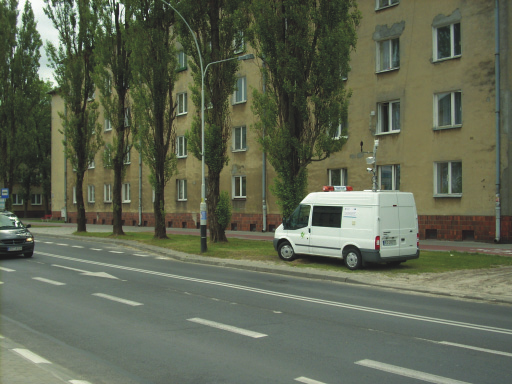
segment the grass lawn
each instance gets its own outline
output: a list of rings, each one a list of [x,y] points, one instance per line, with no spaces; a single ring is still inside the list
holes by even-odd
[[[305,256],[288,263],[280,260],[271,242],[265,241],[230,238],[228,243],[208,243],[208,251],[201,256],[225,259],[249,260],[273,262],[277,264],[284,263],[298,268],[305,267],[329,271],[341,270],[345,272],[356,273],[370,273],[381,272],[387,274],[403,273],[408,274],[449,272],[457,270],[491,268],[503,266],[512,266],[512,257],[472,253],[435,251],[421,251],[419,259],[406,261],[399,266],[393,266],[375,264],[369,265],[365,269],[357,271],[351,271],[346,268],[342,260],[331,258]],[[136,241],[142,243],[192,254],[200,255],[200,238],[195,235],[169,235],[169,239],[157,240],[153,238],[153,233],[146,232],[140,233],[128,232],[123,236],[115,236],[107,232],[87,232],[74,235],[90,237],[96,237],[113,238]]]

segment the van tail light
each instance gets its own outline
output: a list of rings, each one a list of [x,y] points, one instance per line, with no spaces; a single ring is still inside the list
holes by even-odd
[[[420,244],[419,241],[419,233],[417,233],[417,248],[419,249]]]
[[[380,236],[376,236],[375,239],[375,250],[380,250]]]

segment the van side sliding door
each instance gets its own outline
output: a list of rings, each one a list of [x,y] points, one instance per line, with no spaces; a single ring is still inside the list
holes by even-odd
[[[334,257],[342,257],[341,246],[341,228],[342,212],[343,208],[340,206],[329,206],[315,205],[313,208],[310,232],[310,253],[314,255],[318,255]]]

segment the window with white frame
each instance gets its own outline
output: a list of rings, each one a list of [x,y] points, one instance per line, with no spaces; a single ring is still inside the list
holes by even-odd
[[[379,190],[387,190],[398,191],[400,188],[400,165],[383,165],[378,167],[378,174]]]
[[[387,71],[397,69],[400,67],[400,59],[399,42],[399,38],[392,38],[394,39],[384,40],[377,42],[377,72]]]
[[[122,201],[123,203],[127,203],[131,202],[130,191],[130,183],[123,183],[122,186]]]
[[[246,176],[234,176],[233,179],[233,185],[232,194],[234,199],[241,198],[246,198]]]
[[[94,169],[95,167],[95,163],[94,159],[89,163],[88,168],[90,169]]]
[[[72,196],[73,204],[77,204],[77,201],[76,186],[73,186],[72,192]]]
[[[177,157],[179,158],[183,158],[187,157],[188,153],[187,146],[187,140],[185,136],[178,136],[177,138],[176,147]]]
[[[131,164],[131,158],[130,154],[131,148],[132,147],[128,146],[127,145],[126,152],[123,162],[126,165]]]
[[[233,150],[236,151],[244,151],[247,149],[246,138],[246,127],[244,126],[240,126],[242,127],[237,127],[233,128]]]
[[[433,53],[435,61],[453,58],[461,56],[461,36],[460,23],[453,23],[445,26],[434,28],[434,34],[433,39],[434,51]]]
[[[239,77],[237,78],[235,91],[233,97],[233,104],[245,103],[247,100],[247,94],[246,96],[247,89],[246,78],[245,76],[243,77]]]
[[[343,123],[338,124],[334,133],[332,137],[333,139],[338,140],[341,138],[343,138],[347,139],[348,137],[348,123],[346,119],[341,122]]]
[[[378,104],[378,114],[377,133],[380,134],[391,133],[395,133],[400,131],[400,101],[392,101],[388,102],[383,102]]]
[[[88,202],[90,203],[94,203],[95,201],[95,186],[93,185],[88,185]]]
[[[434,195],[439,197],[448,196],[460,197],[462,194],[462,162],[458,161],[451,161],[447,162],[436,162],[434,165]]]
[[[110,144],[109,144],[105,146],[105,148],[103,158],[104,167],[107,168],[113,167],[112,166],[112,148]]]
[[[178,179],[177,182],[177,200],[180,201],[186,201],[187,199],[187,180],[183,179]]]
[[[346,168],[342,168],[340,169],[329,169],[328,172],[328,184],[331,186],[346,186],[347,184],[347,170]]]
[[[112,129],[112,125],[111,120],[107,117],[105,117],[104,122],[104,129],[107,133],[107,131],[111,131]]]
[[[462,118],[461,91],[456,91],[454,92],[440,93],[434,95],[434,128],[447,128],[458,127],[462,125]]]
[[[23,199],[21,194],[12,194],[12,205],[23,205]]]
[[[188,110],[187,101],[187,93],[185,92],[181,93],[178,93],[177,96],[177,115],[182,115],[187,114]]]
[[[126,107],[124,111],[124,123],[125,127],[129,127],[131,124],[131,114],[130,107]]]
[[[178,65],[177,71],[182,71],[187,69],[187,57],[184,51],[180,51],[177,53],[177,57]]]
[[[32,194],[31,197],[31,205],[42,205],[42,194]]]
[[[239,31],[239,32],[235,34],[235,37],[233,43],[234,53],[237,54],[244,52],[245,48],[244,37],[243,31]]]
[[[395,5],[399,4],[399,0],[376,0],[376,10],[377,10],[389,7]]]
[[[112,201],[112,185],[110,184],[104,184],[104,202],[107,203],[111,203]]]

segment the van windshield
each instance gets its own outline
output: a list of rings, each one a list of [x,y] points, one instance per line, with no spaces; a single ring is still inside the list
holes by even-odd
[[[293,230],[305,227],[307,227],[309,223],[309,218],[311,209],[311,205],[299,205],[294,211],[290,217],[283,223],[284,229],[288,229]]]

